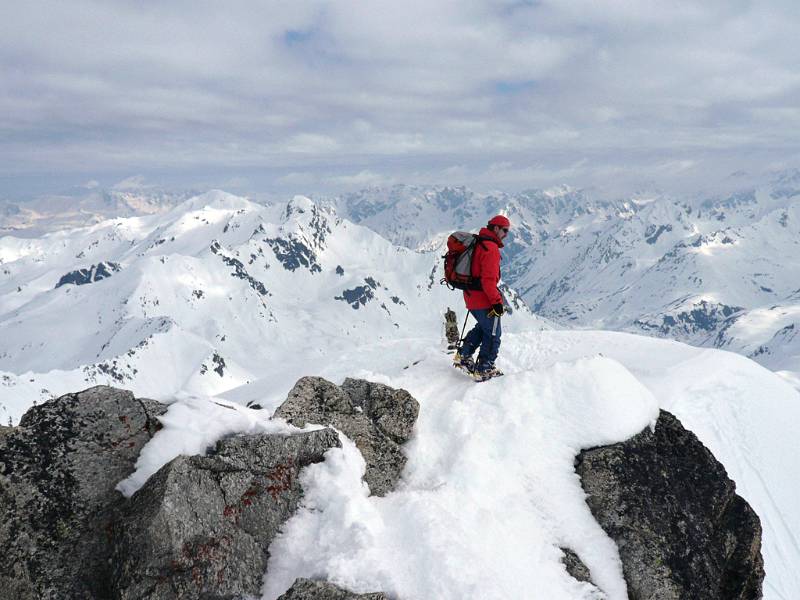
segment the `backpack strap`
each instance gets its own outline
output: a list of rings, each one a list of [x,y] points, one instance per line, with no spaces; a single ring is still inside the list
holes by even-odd
[[[476,234],[476,238],[477,242],[481,245],[484,250],[486,250],[485,246],[483,246],[482,242],[488,241],[493,243],[499,246],[498,241],[495,239],[490,237],[482,236]]]

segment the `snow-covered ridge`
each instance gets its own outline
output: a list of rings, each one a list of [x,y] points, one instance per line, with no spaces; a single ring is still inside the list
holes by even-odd
[[[675,342],[608,332],[543,331],[506,335],[501,364],[507,376],[478,386],[450,367],[432,337],[367,343],[328,360],[320,374],[335,383],[353,374],[409,391],[422,405],[413,438],[406,447],[408,462],[397,491],[384,498],[371,497],[363,484],[364,460],[349,439],[322,462],[307,469],[302,476],[306,497],[302,508],[273,543],[263,598],[275,599],[299,576],[328,579],[355,591],[383,590],[398,598],[521,598],[534,587],[547,597],[571,599],[627,598],[617,552],[588,511],[572,462],[580,449],[624,440],[652,424],[659,407],[673,412],[715,454],[762,521],[765,568],[764,599],[790,600],[800,582],[796,568],[800,550],[794,535],[800,516],[795,506],[796,483],[785,474],[800,468],[793,447],[793,424],[800,415],[800,395],[778,377],[749,360],[731,353],[691,348]],[[267,398],[259,412],[215,399],[191,398],[173,403],[164,421],[165,427],[144,450],[138,471],[122,485],[128,494],[142,485],[145,477],[178,453],[206,448],[224,434],[278,430],[281,424],[266,419],[284,398]],[[565,576],[559,547],[575,548],[606,596]]]
[[[677,199],[655,193],[617,201],[595,200],[590,192],[568,188],[518,193],[477,194],[465,188],[420,188],[409,186],[367,190],[334,200],[341,215],[368,226],[398,244],[425,251],[436,249],[438,240],[454,229],[475,229],[499,211],[508,215],[513,224],[502,265],[505,279],[538,314],[568,326],[624,330],[738,351],[794,380],[800,380],[800,343],[790,332],[800,326],[797,317],[800,295],[800,261],[792,259],[800,249],[800,189],[797,172],[787,172],[723,194]]]
[[[440,257],[397,247],[370,230],[339,218],[334,211],[301,196],[268,207],[219,191],[211,191],[157,215],[113,219],[86,228],[56,232],[37,238],[0,237],[0,334],[5,342],[0,349],[0,419],[15,421],[30,403],[98,383],[123,385],[146,397],[170,398],[180,393],[220,394],[262,379],[285,381],[313,371],[324,357],[368,340],[391,338],[421,330],[442,331],[442,312],[462,305],[460,294],[439,285]],[[528,326],[538,321],[519,301],[510,328]]]

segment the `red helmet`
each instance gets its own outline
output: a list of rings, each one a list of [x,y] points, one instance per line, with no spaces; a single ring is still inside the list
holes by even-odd
[[[489,227],[494,226],[498,226],[506,229],[510,228],[510,221],[506,216],[502,215],[496,215],[489,220],[488,225]]]

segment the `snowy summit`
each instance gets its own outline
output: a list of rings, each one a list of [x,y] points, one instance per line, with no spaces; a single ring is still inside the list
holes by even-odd
[[[55,466],[63,458],[55,449],[62,438],[77,458],[80,442],[98,418],[115,424],[89,438],[125,454],[106,484],[113,524],[101,544],[111,544],[102,577],[113,590],[161,589],[144,564],[158,559],[154,544],[165,535],[181,542],[162,576],[215,598],[246,565],[231,549],[263,539],[263,566],[251,584],[264,599],[291,598],[304,586],[335,585],[350,597],[375,592],[392,599],[507,598],[623,599],[652,581],[631,566],[632,547],[619,541],[625,533],[610,529],[575,463],[607,448],[625,458],[625,444],[658,437],[665,410],[674,415],[718,468],[685,462],[686,472],[720,473],[721,498],[741,497],[761,524],[748,532],[761,544],[751,573],[723,571],[723,584],[774,600],[790,600],[800,588],[796,472],[793,424],[800,420],[800,393],[783,379],[741,355],[626,333],[560,330],[534,315],[513,291],[498,364],[506,375],[479,385],[452,367],[443,334],[443,315],[448,306],[465,316],[460,296],[441,285],[441,252],[425,253],[400,246],[342,217],[331,206],[302,197],[264,207],[222,192],[210,192],[158,215],[114,219],[85,228],[26,239],[0,239],[3,274],[0,316],[3,419],[17,426],[0,430],[6,463],[0,483],[14,495],[9,473],[30,458],[18,452],[27,444],[49,444]],[[388,420],[400,389],[418,404],[418,415],[402,436]],[[381,494],[370,488],[368,471],[393,456],[401,465],[395,482]],[[51,406],[76,416],[58,438],[38,435]],[[284,460],[244,478],[243,449],[256,456],[276,451]],[[101,387],[82,397],[71,393],[99,384],[125,388],[148,400],[124,409],[126,398]],[[297,426],[284,405],[294,398],[322,412]],[[272,510],[270,502],[297,506],[281,521],[251,520],[252,511]],[[294,384],[310,375],[320,391],[301,397]],[[81,528],[63,525],[49,540],[69,540]],[[41,524],[6,508],[8,519],[21,519],[42,536]],[[739,551],[707,561],[741,566]],[[567,558],[573,555],[589,576],[577,577]],[[674,527],[695,527],[688,509]],[[687,490],[703,487],[681,479],[681,466],[673,477]],[[700,558],[718,546],[689,548]],[[189,521],[167,526],[185,508]],[[198,482],[208,482],[201,492],[182,492]],[[340,410],[344,420],[320,422]],[[109,439],[119,429],[125,445]],[[735,536],[719,547],[738,547]],[[2,566],[0,581],[14,580]],[[131,555],[125,547],[150,548]],[[16,542],[8,552],[26,552]],[[64,474],[78,464],[64,462]],[[138,418],[145,424],[126,430]]]

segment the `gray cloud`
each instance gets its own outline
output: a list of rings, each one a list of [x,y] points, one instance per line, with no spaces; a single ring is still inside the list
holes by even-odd
[[[566,182],[578,185],[696,182],[712,173],[765,168],[797,160],[800,153],[800,70],[796,58],[800,8],[796,2],[608,0],[413,2],[234,2],[172,2],[163,4],[79,1],[7,3],[0,8],[0,187],[16,180],[75,177],[76,181],[137,173],[194,181],[249,181],[253,186],[301,192],[351,187],[366,183],[400,181],[524,187]]]

